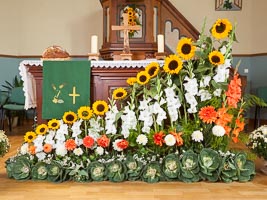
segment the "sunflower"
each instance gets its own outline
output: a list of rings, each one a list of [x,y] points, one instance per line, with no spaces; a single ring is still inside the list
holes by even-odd
[[[182,64],[183,64],[181,59],[176,55],[171,55],[168,57],[166,57],[164,66],[163,67],[163,68],[166,73],[173,74],[178,74],[179,72],[182,68]]]
[[[158,73],[160,68],[159,64],[156,62],[152,62],[148,65],[147,65],[145,69],[150,76],[150,78],[152,78],[156,76],[157,76]]]
[[[177,52],[180,57],[185,60],[189,60],[190,59],[194,56],[196,48],[192,43],[192,39],[190,38],[182,38],[179,42],[177,46]]]
[[[35,130],[37,135],[42,135],[46,134],[48,130],[48,126],[45,124],[41,124],[37,126],[36,130]]]
[[[32,141],[37,137],[36,133],[32,131],[28,131],[28,133],[27,131],[24,137],[24,141],[28,143],[34,142]]]
[[[232,30],[232,24],[227,20],[229,19],[218,19],[214,24],[211,30],[212,36],[217,39],[222,39],[228,36],[230,31]]]
[[[49,120],[48,124],[48,128],[53,130],[57,130],[59,128],[60,124],[58,120],[56,119],[53,119]]]
[[[224,57],[222,53],[218,51],[212,51],[209,55],[209,60],[212,64],[217,65],[225,64],[224,63]]]
[[[124,99],[126,97],[127,93],[127,91],[123,88],[118,88],[114,90],[113,93],[113,98],[116,100]]]
[[[147,71],[142,71],[138,72],[136,79],[137,77],[137,83],[141,84],[139,85],[144,85],[148,83],[150,79],[150,76]]]
[[[72,124],[77,120],[77,116],[74,112],[70,111],[66,112],[65,112],[63,116],[63,121],[68,124]]]
[[[78,116],[79,118],[84,120],[88,120],[92,117],[93,113],[93,112],[89,106],[81,106],[78,110]]]
[[[94,102],[92,106],[93,110],[93,112],[97,115],[104,115],[108,110],[108,105],[105,101],[101,100]]]
[[[135,84],[137,80],[136,77],[129,77],[126,82],[127,82],[128,85],[134,85],[134,82]]]

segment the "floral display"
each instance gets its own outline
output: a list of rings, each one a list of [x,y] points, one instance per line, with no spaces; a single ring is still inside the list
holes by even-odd
[[[7,152],[8,154],[9,148],[10,150],[10,145],[9,140],[5,134],[6,133],[2,130],[0,130],[0,157],[3,157]]]
[[[7,160],[7,173],[10,178],[47,180],[55,182],[60,182],[68,180],[85,181],[102,181],[106,180],[117,182],[128,180],[140,180],[153,183],[160,181],[175,181],[192,182],[204,180],[213,182],[218,181],[230,182],[235,181],[250,181],[255,174],[255,167],[252,161],[247,160],[245,153],[231,153],[229,146],[230,142],[238,143],[239,133],[243,131],[245,123],[243,115],[245,103],[241,94],[241,83],[237,70],[230,77],[230,70],[232,63],[232,44],[235,39],[235,27],[226,19],[218,19],[211,29],[211,35],[204,35],[205,26],[197,42],[187,38],[181,39],[177,46],[177,53],[166,58],[163,66],[154,60],[134,77],[127,79],[128,87],[115,89],[109,102],[99,100],[90,105],[81,106],[77,111],[66,111],[61,120],[52,119],[46,124],[39,124],[35,130],[27,132],[24,137],[24,142],[15,156]]]
[[[128,16],[128,25],[130,26],[141,25],[140,18],[140,13],[138,7],[137,9],[135,5],[130,5],[126,6],[123,10],[123,12],[127,14]],[[129,32],[129,36],[130,38],[133,37],[136,32],[137,34],[137,31],[135,30],[130,30]]]
[[[248,146],[256,155],[265,160],[267,160],[267,125],[263,125],[261,126],[252,132],[249,136]]]

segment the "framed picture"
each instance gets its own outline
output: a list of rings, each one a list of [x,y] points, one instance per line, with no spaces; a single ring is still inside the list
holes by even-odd
[[[242,9],[242,0],[215,0],[215,10],[218,11],[238,11]]]

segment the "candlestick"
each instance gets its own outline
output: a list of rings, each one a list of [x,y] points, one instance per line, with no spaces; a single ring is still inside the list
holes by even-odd
[[[97,54],[98,52],[98,39],[97,35],[92,35],[91,38],[91,53],[93,54]]]
[[[157,36],[158,42],[158,53],[163,53],[164,51],[164,35],[161,35],[161,34]]]

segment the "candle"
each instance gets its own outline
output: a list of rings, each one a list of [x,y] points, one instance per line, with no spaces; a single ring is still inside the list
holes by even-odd
[[[98,39],[97,35],[92,35],[91,38],[91,53],[93,54],[97,54],[98,52]]]
[[[158,44],[158,53],[164,53],[164,35],[159,35],[157,36]]]

